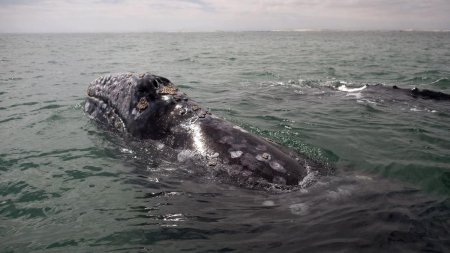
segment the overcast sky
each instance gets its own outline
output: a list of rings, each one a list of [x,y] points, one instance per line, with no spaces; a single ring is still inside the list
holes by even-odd
[[[0,32],[137,32],[168,31],[210,31],[281,30],[325,29],[352,30],[450,30],[450,0],[0,0]]]

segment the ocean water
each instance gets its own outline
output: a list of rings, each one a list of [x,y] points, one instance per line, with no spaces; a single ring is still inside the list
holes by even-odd
[[[218,33],[76,34],[0,34],[0,252],[329,252],[419,252],[450,252],[450,102],[398,97],[389,89],[362,88],[366,85],[380,84],[407,88],[418,87],[450,93],[450,32],[258,32]],[[335,173],[322,178],[310,188],[287,192],[247,189],[222,182],[207,172],[197,171],[164,159],[164,154],[143,149],[100,127],[83,114],[83,104],[89,82],[101,75],[128,71],[141,72],[146,71],[166,77],[191,97],[218,115],[242,127],[335,167]]]

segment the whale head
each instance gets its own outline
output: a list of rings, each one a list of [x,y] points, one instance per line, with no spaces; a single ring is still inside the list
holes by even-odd
[[[128,73],[111,76],[111,75],[98,78],[90,83],[87,92],[87,96],[85,104],[85,112],[95,119],[113,128],[123,132],[127,132],[136,137],[143,138],[159,139],[166,135],[169,130],[176,122],[180,120],[182,113],[176,110],[180,108],[176,102],[183,100],[185,95],[179,91],[168,79],[147,73],[140,74]]]

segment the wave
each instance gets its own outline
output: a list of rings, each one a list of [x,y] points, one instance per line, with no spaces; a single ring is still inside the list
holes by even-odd
[[[446,78],[441,78],[436,80],[429,84],[430,85],[434,86],[439,88],[446,89],[450,88],[450,79],[445,77]]]

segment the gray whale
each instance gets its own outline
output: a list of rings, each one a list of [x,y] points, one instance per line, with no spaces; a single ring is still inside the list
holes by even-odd
[[[92,118],[108,127],[141,140],[156,141],[170,147],[178,153],[178,159],[181,163],[193,157],[200,160],[206,168],[220,171],[236,183],[250,187],[271,185],[284,186],[298,186],[305,187],[314,182],[318,175],[329,174],[333,169],[303,156],[270,140],[251,133],[210,113],[188,97],[166,78],[146,73],[139,74],[133,73],[125,73],[111,76],[100,77],[89,84],[85,106],[85,112]]]

